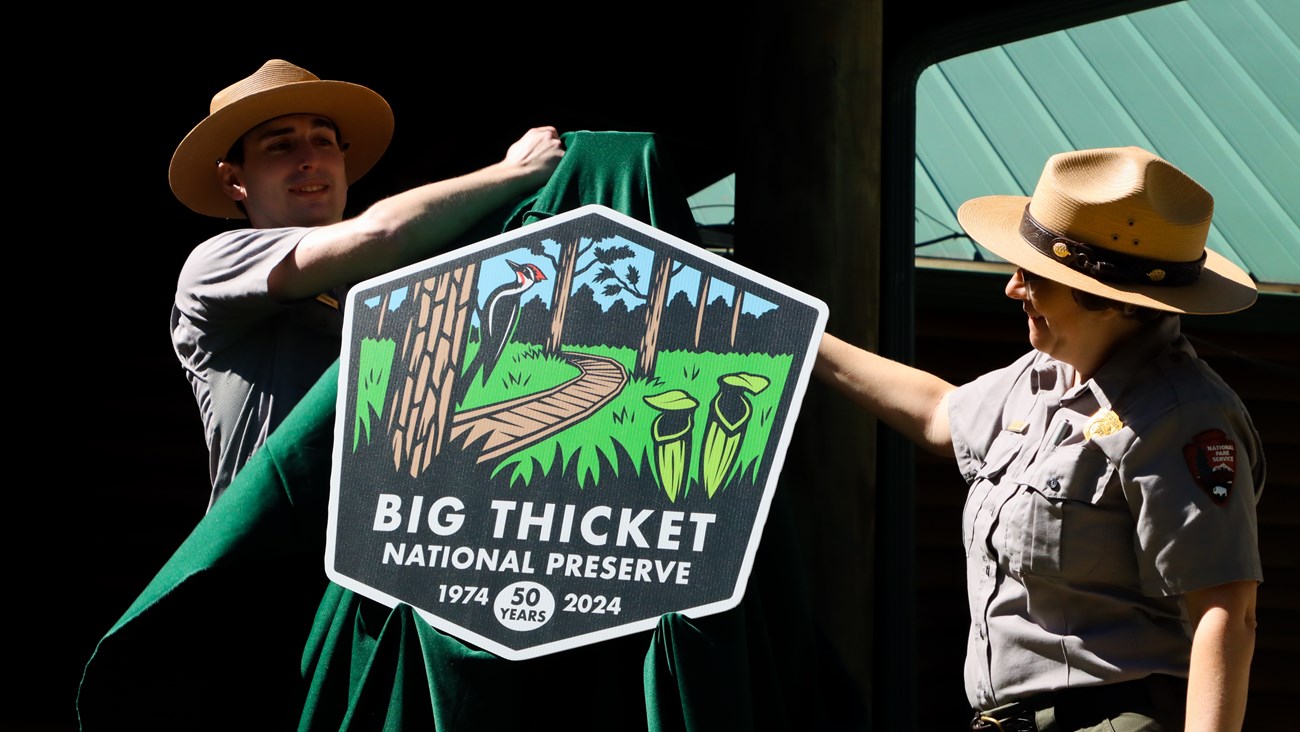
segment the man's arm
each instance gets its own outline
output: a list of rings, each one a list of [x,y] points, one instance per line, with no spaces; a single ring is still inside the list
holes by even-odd
[[[1243,724],[1248,691],[1250,667],[1255,643],[1257,582],[1251,580],[1225,584],[1186,593],[1184,598],[1190,621],[1194,630],[1186,711],[1186,730],[1240,730]]]
[[[509,148],[502,161],[458,177],[421,186],[378,201],[356,217],[311,231],[270,273],[267,283],[272,298],[285,302],[311,296],[335,286],[357,282],[432,256],[491,212],[546,183],[564,153],[558,133],[553,127],[532,128]]]
[[[855,346],[827,333],[822,338],[813,372],[819,379],[848,397],[855,403],[920,446],[933,453],[952,458],[953,448],[947,407],[949,394],[955,389],[953,385],[928,372],[888,359]]]

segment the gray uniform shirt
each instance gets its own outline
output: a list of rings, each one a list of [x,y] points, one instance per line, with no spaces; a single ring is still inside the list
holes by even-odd
[[[1177,316],[1153,322],[1131,345],[1115,354],[1091,380],[1073,388],[1073,368],[1036,351],[957,389],[950,397],[949,416],[958,465],[970,486],[962,516],[970,622],[964,677],[968,700],[974,708],[988,708],[1053,689],[1120,682],[1159,673],[1186,678],[1192,644],[1181,593],[1239,580],[1262,580],[1255,507],[1264,481],[1264,460],[1257,432],[1237,395],[1198,357],[1181,333]]]
[[[267,276],[310,229],[306,228],[236,229],[213,237],[194,248],[181,271],[171,315],[171,335],[174,348],[197,400],[209,453],[209,469],[212,486],[209,509],[254,452],[340,354],[343,316],[337,304],[341,297],[325,297],[286,304],[275,301],[268,295]]]

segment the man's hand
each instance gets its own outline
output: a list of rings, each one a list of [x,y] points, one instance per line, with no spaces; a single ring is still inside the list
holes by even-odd
[[[529,184],[539,187],[547,182],[565,153],[557,129],[552,126],[543,126],[530,129],[518,140],[510,146],[502,163],[503,165],[516,166],[524,171]]]

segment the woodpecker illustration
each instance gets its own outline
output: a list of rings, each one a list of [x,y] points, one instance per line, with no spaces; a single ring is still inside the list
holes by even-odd
[[[523,294],[537,282],[547,279],[542,270],[532,263],[521,264],[510,260],[505,260],[515,273],[514,280],[501,285],[491,292],[480,314],[480,345],[460,382],[458,402],[462,399],[477,373],[481,372],[482,383],[486,384],[518,322]]]

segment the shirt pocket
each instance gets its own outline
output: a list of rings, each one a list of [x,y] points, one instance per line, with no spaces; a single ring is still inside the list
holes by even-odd
[[[1114,465],[1095,445],[1085,443],[1058,448],[1034,461],[1019,476],[1007,476],[1019,483],[1020,489],[1003,510],[1001,535],[1005,543],[1004,549],[1013,571],[1037,576],[1113,581],[1131,573],[1133,521],[1119,491],[1106,491],[1116,472]]]
[[[984,460],[971,482],[963,509],[962,529],[963,533],[963,545],[968,555],[975,531],[979,511],[985,507],[990,495],[1009,465],[1019,453],[1024,443],[1024,435],[1004,430],[992,442]]]

